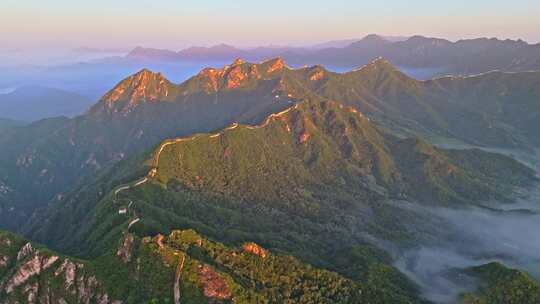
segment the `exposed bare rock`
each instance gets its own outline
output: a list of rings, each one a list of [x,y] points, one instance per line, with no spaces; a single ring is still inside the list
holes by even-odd
[[[233,89],[237,88],[241,86],[243,82],[247,77],[246,73],[245,73],[240,65],[238,65],[231,69],[227,77],[227,88],[229,89]]]
[[[280,58],[273,59],[268,61],[262,64],[267,64],[268,66],[266,73],[270,74],[276,71],[280,71],[285,67],[285,63],[283,59],[284,58],[278,57]]]
[[[19,267],[15,273],[7,282],[5,289],[8,294],[12,292],[15,288],[23,284],[27,281],[32,277],[38,275],[43,271],[47,269],[53,265],[59,258],[58,256],[41,256],[37,250],[36,253],[23,264]]]
[[[1,181],[0,182],[0,195],[5,194],[7,194],[13,191],[10,187]]]
[[[164,237],[162,234],[158,234],[156,240],[156,242],[158,246],[160,249],[164,249],[164,247],[163,243]]]
[[[118,248],[117,253],[117,254],[124,263],[127,263],[131,261],[133,246],[134,248],[134,236],[131,234],[126,234],[124,237],[122,245]]]
[[[5,247],[10,247],[12,245],[12,241],[7,237],[0,237],[0,246]]]
[[[77,280],[78,298],[78,303],[87,304],[89,304],[92,299],[94,298],[98,283],[95,277],[91,276],[87,278],[85,275],[81,275]]]
[[[37,296],[39,287],[37,282],[34,282],[36,283],[26,285],[23,291],[27,296],[27,302],[28,304],[32,304],[36,303]]]
[[[221,78],[223,74],[223,70],[220,70],[212,68],[205,68],[199,75],[200,77],[206,80],[205,85],[205,91],[210,92],[214,92],[218,90],[219,89],[219,85],[220,79]]]
[[[64,275],[64,287],[66,290],[70,290],[74,283],[78,266],[67,258],[55,272],[55,276],[58,276],[63,273]],[[72,293],[75,293],[75,290],[73,288]]]
[[[233,62],[232,66],[236,66],[244,64],[246,62],[243,59],[239,58],[238,58]]]
[[[5,267],[6,267],[9,261],[9,257],[7,256],[0,256],[0,268]]]
[[[0,238],[0,249],[17,244],[18,251],[4,252],[0,255],[0,267],[11,267],[1,273],[5,276],[0,279],[0,304],[66,304],[70,303],[93,304],[122,304],[121,300],[112,301],[90,268],[88,270],[83,262],[78,262],[68,258],[62,258],[47,251],[35,249],[31,243],[19,243],[18,239],[3,235]]]
[[[310,137],[310,133],[309,133],[305,131],[305,132],[302,133],[299,139],[299,143],[304,143],[308,141]]]
[[[314,69],[314,70],[310,76],[310,80],[313,81],[318,81],[324,78],[326,75],[325,71],[321,68]]]
[[[225,300],[232,298],[232,294],[230,289],[226,281],[213,269],[207,265],[199,265],[198,273],[203,289],[204,295],[208,298],[212,299]]]
[[[17,255],[17,261],[20,261],[32,254],[34,251],[33,247],[32,247],[31,243],[27,243],[20,249]]]
[[[266,258],[268,255],[268,251],[263,248],[255,243],[251,242],[243,245],[243,251],[249,253],[253,254],[262,258]]]
[[[133,106],[140,101],[153,102],[164,99],[169,95],[171,83],[160,73],[154,73],[146,69],[144,69],[136,74],[126,79],[105,95],[103,99],[106,102],[110,105],[119,101],[128,101],[128,108]]]

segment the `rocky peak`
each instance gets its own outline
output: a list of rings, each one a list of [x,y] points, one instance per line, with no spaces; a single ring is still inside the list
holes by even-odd
[[[31,257],[27,258],[24,258],[24,262],[19,265],[16,272],[6,281],[5,290],[8,294],[14,291],[15,288],[24,284],[30,279],[35,276],[39,275],[42,271],[46,270],[54,264],[59,258],[58,256],[49,256],[43,255],[38,251],[32,251]]]
[[[120,300],[111,300],[100,282],[90,269],[81,261],[75,261],[39,247],[35,247],[30,243],[9,234],[0,233],[0,249],[7,248],[2,246],[21,248],[17,251],[11,250],[7,252],[0,250],[9,256],[0,256],[0,264],[8,258],[17,261],[6,265],[9,269],[2,272],[3,277],[0,281],[0,303],[26,303],[30,304],[45,303],[81,303],[122,304]]]
[[[268,255],[268,251],[257,244],[252,242],[242,245],[244,246],[242,247],[244,252],[252,254],[258,256],[262,258],[266,258]]]
[[[368,63],[368,67],[377,68],[387,68],[392,69],[394,70],[395,68],[389,61],[382,57],[379,57],[375,59],[369,64]]]
[[[116,103],[123,102],[127,102],[131,107],[142,101],[147,102],[154,102],[167,99],[174,87],[161,73],[155,73],[147,69],[143,69],[137,73],[123,80],[113,89],[106,94],[102,99],[106,103],[110,106]]]
[[[204,91],[209,91],[214,92],[218,90],[219,88],[220,83],[223,76],[224,70],[222,69],[209,68],[205,68],[205,69],[201,71],[197,77],[198,78],[202,80],[203,86]]]
[[[231,70],[228,70],[225,76],[226,89],[233,89],[241,87],[245,80],[251,75],[253,70],[253,66],[250,66],[250,71],[248,71],[242,66],[243,62],[238,60],[232,65]]]
[[[232,65],[233,67],[241,65],[245,63],[245,61],[243,59],[239,58],[235,59],[235,60]]]
[[[308,76],[311,81],[318,81],[326,77],[327,76],[327,72],[322,66],[318,65],[317,65],[310,68]]]
[[[20,249],[17,255],[17,261],[20,261],[24,259],[30,255],[34,252],[34,250],[31,244],[32,243],[27,243]]]
[[[352,46],[364,46],[371,47],[383,45],[390,43],[389,41],[382,37],[378,35],[374,34],[370,34],[365,37],[359,41],[357,42],[352,44]]]
[[[181,85],[181,92],[185,95],[199,92],[214,93],[223,90],[232,90],[246,87],[261,79],[266,80],[275,78],[287,67],[283,59],[278,57],[278,58],[271,59],[258,64],[247,62],[241,59],[237,59],[232,63],[221,68],[205,68],[198,74]]]
[[[126,234],[123,239],[122,243],[118,249],[117,252],[117,256],[125,263],[130,263],[133,252],[134,244],[134,236],[131,234]]]
[[[277,71],[281,71],[286,67],[285,62],[282,57],[278,57],[278,58],[271,59],[262,63],[261,66],[264,66],[264,72],[268,74],[271,74]]]
[[[202,91],[209,93],[216,92],[222,89],[235,89],[243,87],[247,83],[251,81],[257,80],[262,78],[260,66],[256,64],[246,62],[241,59],[236,59],[233,63],[220,69],[214,68],[205,68],[196,76],[186,82],[181,86],[189,92],[184,92],[184,94],[192,93]]]
[[[391,72],[398,71],[389,61],[382,57],[378,57],[366,65],[355,70],[353,72],[379,73],[384,72]]]

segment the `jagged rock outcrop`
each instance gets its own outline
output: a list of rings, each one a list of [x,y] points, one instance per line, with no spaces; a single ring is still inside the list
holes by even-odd
[[[9,260],[9,257],[5,256],[0,256],[0,267],[6,267]]]
[[[39,275],[42,271],[46,270],[60,258],[57,256],[41,256],[38,252],[35,254],[20,266],[18,268],[14,275],[8,280],[6,284],[5,289],[8,294],[12,292],[16,288],[22,285],[26,282],[31,278]]]
[[[260,257],[262,258],[266,258],[268,255],[268,251],[263,248],[257,244],[252,242],[251,242],[243,245],[243,251]]]
[[[27,243],[20,249],[17,255],[17,261],[20,261],[28,256],[32,253],[34,252],[34,250],[31,244],[32,243]]]
[[[69,258],[63,258],[45,249],[37,249],[30,243],[18,238],[10,238],[8,234],[0,233],[0,276],[0,297],[0,303],[5,304],[25,303],[32,304],[80,303],[85,304],[121,304],[121,300],[112,301],[94,273],[82,262],[77,262]],[[18,251],[10,250],[11,246],[17,246]],[[8,267],[7,271],[2,271],[2,267]],[[7,263],[16,259],[17,263]]]
[[[180,86],[183,95],[188,95],[195,92],[200,91],[208,93],[215,93],[222,90],[230,90],[239,89],[247,87],[259,80],[267,80],[276,77],[277,73],[282,72],[288,68],[282,58],[275,58],[258,64],[246,62],[240,59],[235,60],[232,64],[219,69],[213,68],[207,68],[203,70],[197,75]]]
[[[170,95],[174,93],[175,86],[170,82],[160,73],[155,73],[146,69],[144,69],[139,72],[129,77],[121,82],[101,99],[109,108],[126,113],[142,102],[152,102],[168,100]],[[121,103],[120,107],[117,106]]]
[[[200,281],[203,287],[203,292],[206,297],[210,299],[227,300],[232,298],[232,294],[230,289],[227,283],[214,269],[207,265],[199,265],[198,270]]]
[[[56,277],[57,276],[63,275],[64,279],[64,287],[66,290],[70,290],[73,285],[74,285],[76,276],[77,270],[83,268],[83,264],[77,264],[68,259],[66,259],[61,265],[54,273]],[[74,290],[71,292],[73,293],[76,291]]]
[[[117,255],[124,263],[128,263],[131,261],[133,248],[134,246],[134,236],[131,234],[126,234],[123,239],[121,246],[119,247],[117,251]]]

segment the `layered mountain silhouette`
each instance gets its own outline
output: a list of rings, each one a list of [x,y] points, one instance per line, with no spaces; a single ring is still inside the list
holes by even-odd
[[[46,118],[62,116],[74,117],[83,113],[90,107],[92,103],[89,99],[78,94],[62,90],[44,87],[34,86],[24,86],[6,94],[0,94],[0,111],[2,118],[7,118],[18,121],[31,122]]]
[[[148,49],[138,47],[128,54],[127,58],[153,60],[178,61],[194,60],[215,61],[232,60],[239,57],[255,60],[275,56],[281,56],[293,65],[320,64],[331,66],[338,66],[349,67],[367,64],[372,58],[381,56],[386,58],[401,67],[421,69],[433,69],[432,74],[460,74],[467,75],[486,72],[494,70],[509,71],[517,71],[540,70],[540,45],[529,44],[521,40],[502,40],[491,38],[466,39],[453,42],[444,39],[415,36],[405,39],[392,39],[377,35],[369,35],[364,38],[346,45],[341,44],[310,48],[283,48],[262,47],[254,49],[241,49],[228,45],[220,45],[208,48],[200,47],[186,49],[178,52],[166,50]]]

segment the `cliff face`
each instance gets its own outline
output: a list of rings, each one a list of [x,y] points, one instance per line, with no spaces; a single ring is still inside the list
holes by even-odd
[[[0,302],[5,304],[16,303],[81,303],[118,304],[123,302],[112,300],[104,290],[101,284],[85,263],[68,258],[64,258],[45,249],[37,249],[30,243],[6,233],[0,233]]]
[[[39,248],[23,239],[7,233],[0,232],[0,257],[7,262],[0,267],[0,304],[26,303],[33,304],[73,304],[172,303],[192,304],[207,303],[227,303],[231,301],[243,303],[313,303],[311,299],[318,299],[320,303],[362,303],[355,300],[362,293],[360,285],[335,273],[315,268],[289,256],[273,254],[255,243],[248,243],[242,248],[235,248],[211,241],[192,230],[174,231],[169,235],[141,238],[126,232],[115,249],[104,255],[91,260],[83,261],[61,256],[45,249]],[[294,292],[299,287],[289,282],[302,282],[303,292]]]

